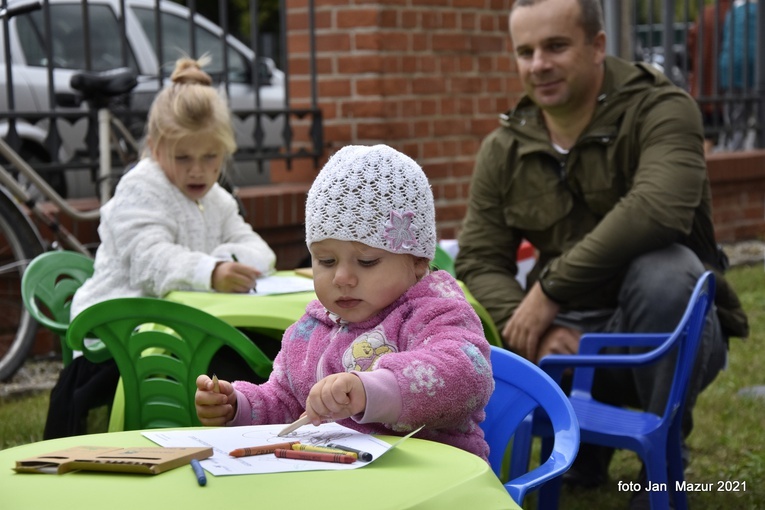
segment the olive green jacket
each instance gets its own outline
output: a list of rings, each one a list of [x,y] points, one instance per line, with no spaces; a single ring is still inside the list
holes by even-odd
[[[516,281],[518,246],[525,237],[539,252],[538,262],[528,276],[529,286],[539,280],[546,295],[561,305],[562,309],[579,310],[614,308],[626,268],[637,256],[678,242],[691,248],[708,267],[716,269],[718,314],[727,335],[745,337],[748,333],[747,319],[735,294],[722,276],[722,266],[711,219],[711,197],[703,150],[703,132],[700,111],[691,97],[649,66],[606,57],[605,78],[592,120],[567,155],[553,149],[538,107],[525,96],[513,110],[501,116],[501,125],[483,141],[476,161],[468,210],[459,238],[460,249],[456,262],[457,276],[465,282],[472,293],[486,308],[501,329],[526,294]]]

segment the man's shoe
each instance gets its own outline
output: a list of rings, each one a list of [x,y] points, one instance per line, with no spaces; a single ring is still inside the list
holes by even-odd
[[[629,510],[652,510],[650,500],[650,492],[646,490],[648,482],[645,467],[643,466],[636,482],[640,484],[641,489],[632,494],[629,505]],[[671,492],[669,495],[669,510],[674,510],[675,508]]]
[[[605,484],[608,480],[608,468],[613,453],[613,449],[597,445],[582,443],[579,452],[571,468],[561,476],[563,484],[572,487],[580,487],[586,489],[592,489]]]

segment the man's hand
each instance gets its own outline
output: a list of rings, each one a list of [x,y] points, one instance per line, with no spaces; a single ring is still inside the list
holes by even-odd
[[[579,342],[581,335],[580,331],[563,326],[554,325],[544,334],[539,344],[538,352],[535,361],[536,365],[545,356],[549,354],[575,354],[578,352]]]
[[[237,293],[245,293],[255,288],[256,278],[261,274],[255,268],[238,262],[221,262],[216,265],[212,275],[212,288],[218,292]]]
[[[336,421],[364,412],[366,407],[366,394],[360,378],[353,374],[344,372],[330,375],[317,382],[310,390],[306,403],[306,412],[314,425],[318,425],[327,420]]]
[[[501,334],[503,341],[509,348],[527,359],[534,361],[538,359],[538,351],[542,335],[548,330],[559,310],[559,305],[547,297],[542,290],[540,285],[537,281],[529,291],[504,328]]]

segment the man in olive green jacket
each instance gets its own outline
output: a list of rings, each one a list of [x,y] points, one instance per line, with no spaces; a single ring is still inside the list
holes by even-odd
[[[703,131],[700,112],[693,99],[649,65],[631,63],[605,55],[605,39],[599,0],[516,0],[510,15],[510,30],[525,95],[513,110],[501,116],[501,125],[485,139],[477,157],[468,210],[459,238],[456,272],[479,302],[488,309],[508,348],[536,362],[548,353],[576,353],[580,334],[591,331],[664,332],[675,329],[697,280],[706,267],[715,269],[718,277],[717,314],[711,314],[699,354],[697,374],[688,397],[685,432],[690,433],[692,408],[699,391],[711,382],[725,363],[727,337],[748,335],[748,323],[735,294],[722,277],[723,261],[715,240],[711,216],[711,200],[703,149]],[[616,404],[633,405],[661,414],[672,378],[672,367],[656,366],[652,372],[613,371],[596,378],[596,397]],[[518,247],[525,238],[538,250],[538,262],[529,275],[526,290],[516,280]]]

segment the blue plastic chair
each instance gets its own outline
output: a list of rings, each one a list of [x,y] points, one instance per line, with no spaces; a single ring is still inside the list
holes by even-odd
[[[538,408],[544,411],[548,416],[554,432],[554,445],[549,455],[539,466],[504,483],[505,488],[516,503],[521,506],[526,493],[561,475],[570,468],[578,451],[580,435],[576,415],[566,396],[557,384],[537,366],[521,357],[499,347],[491,346],[491,359],[495,388],[486,408],[486,419],[481,425],[490,448],[489,461],[493,471],[501,478],[502,465],[509,445],[517,427],[529,413]],[[512,448],[528,448],[530,436],[516,436]]]
[[[687,499],[684,491],[675,491],[675,483],[684,481],[682,454],[682,418],[691,374],[708,313],[714,300],[715,282],[713,273],[707,271],[699,278],[683,316],[673,332],[661,334],[587,334],[582,336],[578,355],[550,355],[540,360],[540,366],[556,381],[560,382],[564,370],[571,367],[575,369],[569,398],[579,421],[582,442],[635,451],[645,465],[648,480],[657,484],[666,484],[667,491],[651,491],[650,500],[652,509],[668,509],[671,494],[677,510],[687,509]],[[594,400],[591,391],[595,368],[633,368],[651,364],[677,351],[675,374],[664,412],[661,416],[648,412],[617,407]],[[620,355],[599,353],[604,347],[636,346],[653,347],[650,351],[639,354]],[[557,508],[560,485],[559,483],[545,486],[539,493],[549,502],[547,508]],[[534,415],[534,435],[543,435],[543,451],[549,450],[549,440],[546,436],[544,419]],[[513,467],[522,463],[518,456],[529,453],[514,450]],[[528,418],[520,429],[532,427]]]

